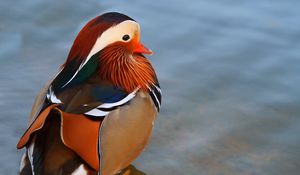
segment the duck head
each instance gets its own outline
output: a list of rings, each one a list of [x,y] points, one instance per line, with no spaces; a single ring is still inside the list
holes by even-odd
[[[155,73],[151,65],[143,55],[144,54],[152,54],[152,51],[144,46],[141,42],[141,34],[140,25],[133,19],[123,14],[115,12],[109,12],[111,13],[106,13],[93,19],[85,25],[76,38],[68,56],[65,66],[74,59],[78,59],[81,63],[79,69],[85,65],[89,60],[92,57],[97,54],[99,58],[99,75],[102,79],[111,81],[115,85],[120,87],[129,92],[139,87],[146,90],[148,86],[155,82],[156,78]]]

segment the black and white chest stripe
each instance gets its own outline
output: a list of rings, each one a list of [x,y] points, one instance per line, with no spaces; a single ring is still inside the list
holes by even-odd
[[[127,103],[135,97],[138,92],[140,88],[138,88],[129,94],[124,98],[116,102],[112,103],[105,103],[98,106],[98,107],[91,110],[85,113],[86,115],[91,116],[100,117],[104,117],[106,116],[112,111],[118,107],[123,105]],[[158,86],[153,84],[152,86],[148,88],[149,90],[149,94],[154,103],[155,106],[158,111],[160,110],[161,102],[161,90]]]
[[[155,105],[157,110],[159,111],[161,106],[161,102],[162,94],[160,87],[158,85],[152,84],[152,86],[148,87],[149,91],[149,94]]]

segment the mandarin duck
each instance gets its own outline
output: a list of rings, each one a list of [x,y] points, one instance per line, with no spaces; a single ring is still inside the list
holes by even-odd
[[[161,90],[154,69],[144,54],[152,54],[151,50],[145,47],[140,41],[140,26],[135,20],[123,14],[115,12],[110,12],[99,16],[88,22],[78,34],[73,44],[66,60],[55,77],[45,86],[35,100],[29,120],[29,125],[17,145],[18,149],[26,147],[26,151],[22,157],[20,169],[20,174],[45,175],[60,174],[65,175],[70,174],[74,175],[85,174],[115,175],[131,164],[142,152],[149,140],[154,122],[161,105]]]

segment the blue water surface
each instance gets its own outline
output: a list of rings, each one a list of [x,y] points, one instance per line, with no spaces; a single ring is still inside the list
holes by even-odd
[[[15,1],[0,1],[0,164],[0,174],[17,174],[20,158],[24,150],[16,150],[15,145],[26,128],[27,120],[34,98],[43,85],[53,76],[65,59],[77,33],[86,22],[98,14],[109,11],[118,11],[133,17],[142,25],[142,41],[156,53],[149,58],[157,71],[163,91],[163,103],[161,112],[157,120],[151,142],[145,151],[134,163],[136,167],[149,175],[298,175],[300,170],[300,16],[300,0],[254,0],[250,1],[238,0],[211,1],[205,0],[164,0],[140,1],[136,0],[116,1],[89,0],[83,1],[65,0],[61,1],[13,0]]]

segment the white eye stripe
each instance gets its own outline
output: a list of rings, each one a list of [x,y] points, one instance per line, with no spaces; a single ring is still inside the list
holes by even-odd
[[[140,32],[140,29],[139,24],[134,21],[130,20],[127,20],[123,22],[110,28],[103,32],[101,36],[98,38],[93,47],[86,60],[87,60],[95,54],[110,44],[111,44],[118,41],[123,41],[122,38],[125,34],[129,35],[131,39],[135,32]]]
[[[65,84],[62,86],[64,87],[71,82],[82,68],[94,54],[98,53],[101,50],[107,46],[115,42],[120,41],[124,42],[123,40],[122,37],[126,34],[127,34],[131,37],[128,41],[124,41],[129,42],[134,34],[138,34],[137,35],[138,38],[140,34],[140,28],[139,24],[134,21],[130,20],[127,20],[111,27],[102,33],[100,37],[99,36],[95,43],[87,57],[81,64],[78,69],[69,81]]]

